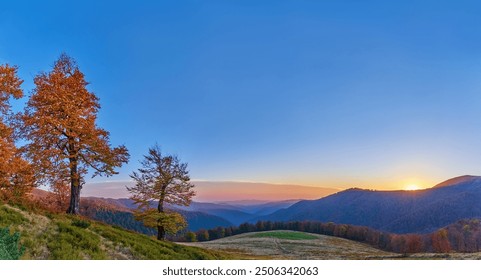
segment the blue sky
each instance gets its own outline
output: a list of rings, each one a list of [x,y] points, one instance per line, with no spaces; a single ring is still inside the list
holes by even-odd
[[[62,51],[75,58],[91,84],[89,88],[100,97],[99,125],[111,132],[112,144],[124,144],[130,149],[131,161],[112,180],[125,180],[149,147],[157,142],[168,153],[175,153],[188,164],[194,179],[255,181],[333,187],[399,188],[406,184],[419,184],[425,187],[457,175],[481,173],[481,5],[473,1],[329,1],[145,1],[141,3],[116,1],[82,1],[77,3],[9,1],[0,9],[0,63],[18,64],[27,94],[33,87],[32,78],[40,71],[48,71]]]

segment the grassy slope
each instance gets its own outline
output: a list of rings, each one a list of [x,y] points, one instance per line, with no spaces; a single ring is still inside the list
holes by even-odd
[[[262,237],[268,237],[281,239],[294,240],[307,240],[318,239],[318,237],[308,233],[291,231],[270,231],[266,232],[262,232],[256,233],[250,236],[251,238]]]
[[[202,248],[218,250],[235,253],[244,258],[255,259],[293,259],[324,260],[347,259],[397,259],[420,260],[481,260],[481,252],[475,253],[418,253],[405,255],[382,251],[365,244],[341,238],[316,234],[292,231],[279,231],[254,232],[242,234],[206,242],[185,243],[185,244]]]
[[[0,227],[9,227],[11,231],[20,232],[22,245],[27,249],[21,259],[177,259],[216,259],[237,258],[236,256],[198,248],[184,246],[169,242],[161,242],[144,235],[89,220],[90,226],[83,228],[75,225],[79,218],[66,215],[36,214],[7,205],[0,205]]]
[[[247,258],[286,259],[308,259],[312,260],[321,259],[367,259],[390,258],[399,258],[400,255],[379,250],[368,245],[340,238],[316,234],[291,231],[269,231],[267,232],[247,233],[224,238],[207,242],[200,242],[189,244],[192,246],[216,250],[221,250],[242,255]]]

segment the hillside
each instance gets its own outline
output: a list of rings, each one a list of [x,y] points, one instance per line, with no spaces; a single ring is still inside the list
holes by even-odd
[[[340,238],[323,235],[291,231],[270,231],[266,232],[259,232],[247,233],[206,242],[188,243],[183,244],[208,249],[219,250],[241,254],[245,257],[259,259],[263,258],[268,259],[321,260],[348,259],[398,258],[400,255],[383,251],[372,247],[368,245]]]
[[[46,214],[34,213],[7,205],[0,205],[0,228],[9,227],[11,231],[20,233],[20,242],[25,248],[25,252],[21,259],[35,259],[39,260],[48,259],[168,259],[219,259],[232,258],[232,255],[179,245],[174,243],[158,241],[147,236],[83,218],[61,214]]]
[[[301,201],[288,208],[280,210],[272,214],[261,217],[256,220],[285,221],[301,221],[308,220],[368,226],[380,230],[397,233],[428,233],[463,219],[481,217],[481,177],[473,176],[463,176],[448,180],[430,189],[414,191],[377,191],[358,189],[349,189],[318,200],[306,201]]]

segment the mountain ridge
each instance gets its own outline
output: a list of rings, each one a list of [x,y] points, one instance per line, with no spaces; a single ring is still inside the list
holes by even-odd
[[[460,176],[443,182],[432,188],[413,191],[380,191],[357,189],[349,189],[317,200],[301,201],[287,208],[259,218],[259,220],[284,221],[299,221],[308,220],[368,226],[377,229],[397,233],[424,233],[438,229],[462,219],[481,216],[481,176]]]
[[[442,182],[434,186],[433,188],[450,187],[448,186],[463,184],[469,183],[476,182],[481,184],[481,176],[467,175],[463,175],[461,176],[455,177]]]

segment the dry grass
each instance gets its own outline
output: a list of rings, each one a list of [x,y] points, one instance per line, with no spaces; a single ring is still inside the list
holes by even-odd
[[[284,259],[307,260],[357,260],[361,259],[370,260],[377,260],[392,259],[399,260],[403,259],[408,260],[481,260],[481,252],[477,253],[419,253],[406,255],[387,252],[377,249],[365,244],[335,237],[308,233],[300,233],[311,235],[315,239],[306,239],[296,240],[284,237],[300,236],[298,232],[286,231],[269,231],[271,232],[255,233],[247,233],[216,240],[207,242],[182,243],[186,245],[221,251],[237,255],[237,258],[248,259]]]
[[[51,234],[56,230],[54,225],[51,224],[51,220],[45,216],[39,215],[16,208],[9,205],[3,205],[5,208],[15,212],[21,215],[24,220],[22,223],[18,223],[11,229],[22,232],[22,243],[28,247],[26,253],[22,258],[25,259],[35,258],[42,259],[47,259],[49,256],[49,252],[46,244],[42,241],[46,240],[47,236]]]
[[[272,237],[273,236],[291,236],[293,232],[289,231],[273,231],[272,236],[264,237],[256,237],[256,233],[247,233],[207,242],[185,243],[185,245],[189,245],[209,249],[233,252],[247,258],[272,259],[320,260],[351,259],[398,258],[403,256],[396,254],[376,249],[364,244],[335,237],[313,234],[307,234],[316,238],[312,239],[303,239],[297,240],[284,238]]]

